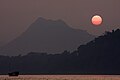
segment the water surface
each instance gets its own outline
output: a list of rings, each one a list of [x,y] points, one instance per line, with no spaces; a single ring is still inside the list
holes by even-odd
[[[20,75],[17,77],[10,77],[7,75],[0,75],[0,80],[120,80],[120,75]]]

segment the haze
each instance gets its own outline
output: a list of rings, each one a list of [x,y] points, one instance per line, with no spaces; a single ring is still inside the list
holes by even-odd
[[[12,40],[18,36],[26,30],[29,26],[31,24],[39,17],[43,17],[49,19],[61,19],[63,20],[72,27],[88,31],[91,34],[96,35],[100,35],[104,33],[104,31],[109,30],[109,31],[113,29],[119,28],[120,24],[120,9],[119,9],[120,7],[119,2],[120,4],[120,0],[0,0],[0,40],[0,46]],[[95,26],[91,24],[91,17],[96,14],[98,14],[102,16],[103,18],[103,23],[101,26],[95,27]]]

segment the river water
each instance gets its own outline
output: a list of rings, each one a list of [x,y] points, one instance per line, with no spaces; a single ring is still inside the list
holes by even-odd
[[[0,80],[120,80],[120,75],[20,75],[17,77],[10,77],[7,75],[0,75]]]

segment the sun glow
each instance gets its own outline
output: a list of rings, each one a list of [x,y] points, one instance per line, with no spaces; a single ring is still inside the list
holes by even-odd
[[[97,15],[96,15],[92,17],[92,23],[93,25],[97,25],[97,26],[101,24],[102,24],[103,20],[101,16]]]

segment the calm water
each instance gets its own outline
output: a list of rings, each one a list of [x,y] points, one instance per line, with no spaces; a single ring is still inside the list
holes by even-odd
[[[0,75],[0,80],[120,80],[120,75],[115,75],[117,76],[113,75],[114,76],[110,75],[91,75],[93,76],[89,75],[21,75],[17,77],[10,77],[6,75]]]

